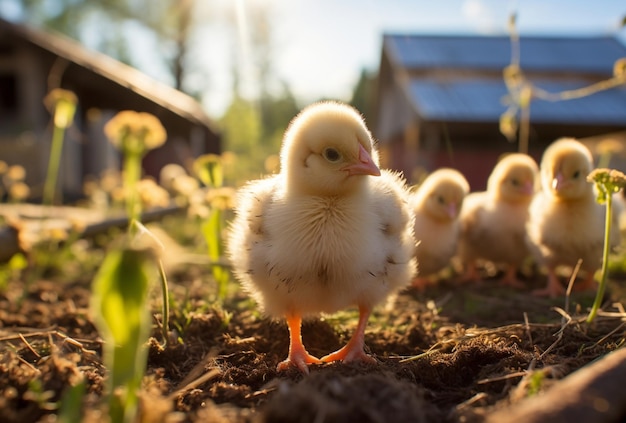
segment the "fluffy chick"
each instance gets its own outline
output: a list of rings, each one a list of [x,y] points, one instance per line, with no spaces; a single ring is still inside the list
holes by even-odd
[[[275,176],[251,182],[240,191],[235,217],[230,228],[228,252],[236,276],[270,316],[286,317],[290,336],[290,345],[288,358],[277,366],[279,371],[296,365],[302,372],[308,372],[307,364],[343,360],[375,361],[364,350],[364,331],[372,308],[392,293],[406,286],[416,272],[416,262],[414,256],[413,215],[408,205],[408,189],[400,175],[378,168],[378,159],[371,135],[359,113],[350,106],[334,102],[321,102],[309,106],[293,119],[284,136],[281,151],[281,172]],[[301,318],[322,313],[331,313],[356,304],[360,313],[357,328],[348,343],[338,351],[319,359],[309,354],[301,342]]]
[[[546,295],[554,297],[564,293],[564,289],[556,274],[557,265],[573,267],[582,259],[581,270],[587,275],[577,289],[588,289],[594,287],[594,274],[601,266],[604,233],[605,207],[597,203],[593,185],[585,179],[594,167],[591,153],[583,144],[572,138],[562,138],[551,144],[544,152],[540,166],[542,189],[533,200],[530,207],[530,216],[527,226],[528,239],[538,263],[546,267],[548,275],[547,287],[534,291],[534,295]],[[619,242],[619,232],[618,225],[614,223],[611,241],[614,246]]]
[[[412,195],[410,203],[415,215],[414,233],[418,244],[416,251],[416,257],[419,264],[419,277],[413,280],[413,285],[419,289],[423,289],[433,275],[445,268],[456,253],[460,230],[459,216],[465,196],[469,193],[469,185],[465,177],[459,171],[448,168],[442,168],[431,173],[422,183]]]
[[[476,268],[477,261],[482,260],[507,267],[501,283],[515,287],[524,286],[516,279],[516,272],[526,258],[531,255],[526,242],[525,227],[528,216],[528,208],[534,194],[538,170],[537,164],[533,158],[525,154],[515,153],[506,156],[497,163],[489,176],[486,191],[471,193],[466,197],[460,217],[462,230],[459,245],[459,257],[465,268],[464,280],[478,280]]]

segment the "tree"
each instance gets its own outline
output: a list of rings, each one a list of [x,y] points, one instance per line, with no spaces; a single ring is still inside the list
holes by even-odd
[[[350,104],[358,110],[369,120],[372,116],[375,91],[376,75],[364,68],[361,71],[360,77],[354,89]]]
[[[95,22],[105,30],[97,31],[98,38],[98,48],[107,54],[133,66],[138,67],[129,53],[129,38],[126,33],[125,26],[130,23],[137,25],[157,40],[158,44],[165,47],[156,52],[155,59],[163,61],[171,75],[174,87],[183,91],[186,74],[186,60],[189,49],[189,41],[194,24],[198,24],[195,0],[167,0],[163,1],[143,0],[59,0],[52,2],[45,0],[15,0],[21,7],[28,23],[51,28],[81,41],[85,34],[83,24]],[[205,19],[201,15],[200,20]],[[89,34],[93,36],[93,31]]]

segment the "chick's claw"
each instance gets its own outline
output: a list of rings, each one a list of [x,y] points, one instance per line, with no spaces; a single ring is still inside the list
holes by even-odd
[[[309,374],[308,364],[322,364],[322,361],[306,352],[307,351],[303,349],[296,353],[291,353],[287,359],[279,363],[277,367],[277,372],[282,372],[294,367],[298,368],[302,373]]]
[[[557,298],[565,293],[565,288],[561,284],[557,277],[551,272],[548,278],[548,283],[546,287],[541,289],[537,289],[532,291],[532,295],[536,296],[543,297]]]
[[[326,356],[322,357],[321,361],[325,363],[336,361],[341,361],[346,362],[357,361],[374,364],[376,361],[374,358],[366,354],[360,346],[360,348],[352,347],[348,344],[339,350]]]

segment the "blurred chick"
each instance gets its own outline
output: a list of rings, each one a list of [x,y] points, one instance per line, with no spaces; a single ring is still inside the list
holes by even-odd
[[[419,264],[419,277],[413,280],[413,286],[419,289],[423,289],[432,277],[447,266],[456,252],[460,231],[459,214],[465,197],[469,191],[469,185],[465,177],[457,170],[446,168],[442,168],[431,173],[422,183],[412,195],[410,203],[415,213],[415,235],[418,245],[416,251],[416,257]]]
[[[579,259],[582,259],[581,269],[586,275],[582,283],[575,287],[579,290],[588,289],[595,287],[594,274],[601,266],[604,234],[605,207],[597,203],[593,185],[585,179],[594,167],[591,153],[583,144],[572,138],[562,138],[551,144],[544,152],[540,167],[542,189],[532,201],[527,229],[529,242],[538,262],[547,268],[548,280],[545,288],[532,292],[536,295],[558,296],[565,291],[556,274],[556,266],[565,266],[574,267]],[[617,223],[612,226],[611,243],[615,246],[619,241],[619,227]]]
[[[378,158],[371,136],[360,114],[350,106],[334,102],[320,102],[307,107],[293,119],[283,138],[280,173],[269,178],[250,182],[240,191],[235,218],[230,229],[228,252],[236,276],[270,316],[286,317],[290,338],[288,358],[277,366],[279,371],[294,366],[307,373],[307,364],[343,360],[376,361],[364,352],[364,330],[373,307],[394,292],[408,285],[417,269],[414,256],[413,215],[408,205],[408,189],[399,175],[378,168]],[[331,313],[355,304],[360,312],[357,328],[348,343],[338,351],[319,359],[309,354],[301,342],[301,318],[322,313]]]
[[[496,265],[506,265],[506,271],[500,283],[517,287],[524,286],[517,280],[516,271],[531,254],[526,242],[525,227],[528,216],[528,208],[533,196],[538,172],[538,167],[534,159],[525,154],[515,153],[506,156],[497,163],[488,178],[487,191],[471,193],[466,197],[460,217],[462,230],[459,245],[459,257],[465,268],[464,280],[478,280],[478,275],[476,269],[477,261],[481,260],[490,262]]]

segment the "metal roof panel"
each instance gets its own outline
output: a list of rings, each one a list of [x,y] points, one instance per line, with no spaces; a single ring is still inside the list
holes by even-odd
[[[385,45],[392,53],[392,58],[397,65],[409,69],[432,68],[459,68],[493,70],[501,70],[511,62],[511,42],[508,36],[462,36],[444,35],[386,34]],[[567,37],[529,36],[520,36],[520,64],[523,69],[531,71],[560,71],[611,74],[614,62],[618,59],[626,56],[626,48],[617,38],[610,36]]]
[[[446,82],[429,79],[415,78],[409,82],[409,93],[419,112],[425,119],[449,121],[497,122],[506,108],[505,98],[508,93],[504,82],[499,80],[481,79]],[[533,98],[530,107],[532,122],[611,124],[626,125],[626,88],[614,88],[609,90],[599,92],[583,98],[553,102]],[[533,82],[536,86],[553,93],[579,88],[586,84],[582,82],[570,81],[561,82],[537,80]]]

